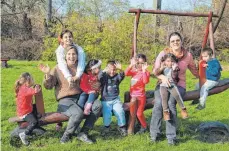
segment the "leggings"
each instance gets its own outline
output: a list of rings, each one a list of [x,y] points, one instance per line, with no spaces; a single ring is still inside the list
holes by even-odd
[[[144,114],[144,112],[143,114],[146,102],[146,97],[145,95],[143,96],[131,97],[131,99],[136,99],[137,101],[137,117],[140,122],[142,127],[145,128],[147,127],[147,125]],[[135,106],[131,106],[130,109],[130,114],[133,115],[135,111]]]

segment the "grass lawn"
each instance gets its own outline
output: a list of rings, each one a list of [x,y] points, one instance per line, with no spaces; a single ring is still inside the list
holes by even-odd
[[[225,124],[229,125],[229,90],[228,90],[216,95],[208,97],[206,109],[196,112],[194,106],[189,105],[191,101],[185,102],[187,108],[190,116],[188,120],[183,120],[180,118],[179,109],[178,110],[178,122],[179,122],[177,135],[180,142],[177,146],[168,146],[166,138],[156,144],[150,144],[149,132],[142,135],[135,135],[122,138],[116,130],[117,125],[115,117],[113,117],[112,129],[112,133],[105,137],[100,136],[100,131],[102,127],[102,118],[99,118],[95,125],[94,129],[90,133],[92,139],[96,139],[96,143],[92,145],[85,144],[79,141],[74,137],[72,142],[62,145],[58,142],[63,133],[63,129],[60,133],[55,131],[55,123],[44,127],[47,131],[44,136],[33,138],[29,147],[22,146],[19,148],[12,147],[9,143],[10,137],[9,139],[10,133],[17,125],[8,122],[8,118],[16,115],[16,109],[15,96],[13,88],[16,80],[22,72],[30,72],[33,76],[37,84],[42,84],[43,74],[38,70],[37,66],[40,62],[36,61],[32,62],[11,60],[8,62],[11,68],[1,69],[1,136],[1,146],[3,151],[20,150],[56,150],[60,151],[65,150],[65,151],[72,150],[118,150],[116,151],[125,150],[137,150],[141,151],[154,150],[186,150],[194,151],[198,150],[203,151],[214,150],[229,151],[229,143],[220,144],[222,143],[214,144],[204,143],[196,139],[195,129],[201,122],[212,121],[219,121]],[[51,112],[56,111],[57,103],[54,97],[54,90],[47,90],[43,88],[43,91],[45,107],[46,112]],[[187,90],[193,90],[195,84],[198,80],[193,77],[188,71],[187,74]],[[121,84],[121,99],[123,97],[124,92],[129,90],[129,86],[130,78],[126,78]],[[156,80],[151,78],[150,82],[147,86],[147,90],[151,90],[155,88]],[[148,110],[144,112],[147,119],[148,125],[150,122],[152,110]],[[229,78],[229,70],[223,71],[221,79],[225,78]],[[52,67],[55,65],[55,62],[46,62]],[[165,124],[163,121],[163,131],[165,134]],[[67,125],[64,122],[64,127]]]

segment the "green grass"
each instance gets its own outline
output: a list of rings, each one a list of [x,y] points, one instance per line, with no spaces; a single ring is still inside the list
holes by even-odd
[[[178,123],[179,121],[178,136],[180,142],[178,146],[171,147],[167,145],[166,139],[156,144],[150,144],[149,133],[138,136],[139,135],[129,136],[124,138],[120,137],[116,129],[116,120],[113,116],[112,129],[113,129],[112,134],[104,138],[100,136],[100,130],[102,126],[102,118],[99,118],[95,125],[94,130],[90,134],[94,140],[95,138],[97,143],[89,145],[80,142],[74,137],[72,142],[62,145],[59,142],[61,136],[63,132],[55,132],[55,123],[44,127],[48,132],[43,136],[32,139],[29,147],[22,146],[18,149],[23,150],[63,150],[111,150],[161,150],[191,150],[189,151],[198,150],[204,151],[211,150],[229,150],[229,143],[219,144],[221,143],[215,144],[204,143],[196,139],[195,140],[196,134],[194,130],[201,122],[212,121],[219,121],[229,125],[229,90],[222,93],[208,97],[206,109],[195,113],[195,106],[190,106],[190,101],[185,103],[189,111],[190,118],[183,121],[178,113]],[[9,62],[10,68],[2,69],[1,80],[1,101],[1,146],[3,151],[19,150],[9,145],[10,133],[17,125],[8,122],[8,118],[16,115],[15,96],[13,88],[14,83],[21,73],[26,71],[31,73],[38,84],[42,84],[43,74],[37,69],[38,61],[31,62],[10,60]],[[54,90],[47,90],[43,88],[43,92],[46,112],[51,112],[56,111],[57,103],[54,97]],[[195,83],[199,80],[195,79],[188,71],[187,76],[187,90],[193,90]],[[125,78],[120,87],[121,89],[121,99],[123,97],[124,92],[129,90],[129,84],[130,78]],[[155,88],[156,80],[151,78],[150,82],[147,86],[147,90],[151,90]],[[150,123],[152,109],[144,112],[148,123]],[[229,78],[229,71],[222,71],[222,78]],[[52,67],[55,65],[55,62],[46,62]],[[165,134],[165,124],[163,121],[163,131]],[[65,122],[63,126],[67,126]]]

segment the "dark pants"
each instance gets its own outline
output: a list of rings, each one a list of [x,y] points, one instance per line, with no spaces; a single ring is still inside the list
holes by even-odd
[[[173,85],[175,86],[170,87],[160,86],[160,90],[162,102],[162,106],[164,111],[169,111],[168,103],[168,99],[171,94],[175,99],[181,108],[181,109],[185,108],[183,100],[181,96],[177,87],[178,86]]]
[[[92,93],[88,94],[84,92],[82,92],[80,96],[78,101],[78,105],[82,108],[84,108],[85,104],[88,103],[92,103],[96,100],[98,96],[97,93]]]
[[[29,114],[25,116],[24,120],[28,122],[29,124],[25,131],[26,136],[27,135],[31,135],[32,132],[36,127],[38,123],[38,122],[34,114],[33,113],[29,113]]]
[[[65,115],[69,117],[69,119],[65,133],[69,134],[73,134],[74,133],[76,129],[84,118],[83,110],[76,104],[77,100],[77,98],[64,98],[59,100],[58,108],[58,112],[60,112]],[[91,111],[90,115],[86,116],[86,119],[83,126],[81,130],[82,131],[86,133],[91,129],[93,128],[94,124],[99,116],[100,116],[102,107],[101,103],[99,100],[95,100],[92,106],[92,113]]]
[[[150,126],[150,134],[151,138],[155,138],[159,137],[161,133],[161,129],[163,114],[162,101],[160,91],[160,86],[158,85],[155,90],[154,94],[155,96],[155,100],[152,115]],[[169,97],[168,105],[170,112],[170,119],[172,120],[166,121],[166,135],[167,139],[176,139],[176,124],[177,120],[176,107],[176,102],[175,98],[171,95]],[[178,85],[178,89],[182,97],[184,96],[186,90],[183,88],[179,86]]]

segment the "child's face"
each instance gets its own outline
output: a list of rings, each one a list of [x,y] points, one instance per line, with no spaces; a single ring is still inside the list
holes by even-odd
[[[77,59],[78,57],[75,50],[74,49],[70,49],[67,53],[66,55],[66,59],[67,65],[71,65],[69,66],[73,65],[76,65]]]
[[[115,75],[116,73],[116,67],[113,65],[109,64],[107,65],[108,69],[108,73],[111,77]]]
[[[32,77],[30,77],[29,80],[26,81],[26,85],[29,87],[33,86],[34,85],[34,81]]]
[[[71,34],[72,33],[65,33],[62,38],[61,41],[65,46],[68,46],[72,44],[73,42],[73,38]]]
[[[211,57],[210,56],[207,52],[204,52],[200,55],[202,55],[202,59],[207,62]]]
[[[142,69],[143,64],[145,64],[145,63],[144,59],[140,58],[137,58],[137,62],[136,66],[137,70],[141,71]]]
[[[94,75],[98,75],[100,71],[101,66],[98,67],[93,69],[92,70],[92,74]]]
[[[170,68],[171,68],[174,63],[174,62],[171,58],[167,58],[165,61],[165,65]]]

